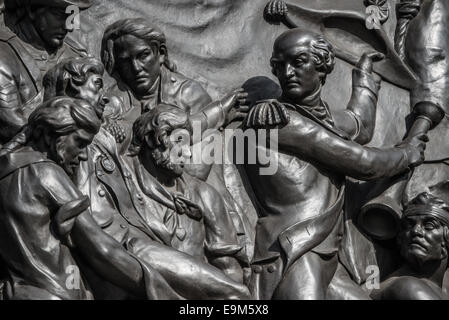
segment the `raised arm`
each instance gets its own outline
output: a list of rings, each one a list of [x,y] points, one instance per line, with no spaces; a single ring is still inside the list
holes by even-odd
[[[370,142],[374,134],[378,95],[380,87],[380,77],[376,76],[372,73],[373,67],[373,61],[377,61],[385,57],[379,53],[365,53],[362,57],[352,73],[352,93],[351,98],[346,109],[332,112],[336,127],[348,133],[354,141],[363,145]]]

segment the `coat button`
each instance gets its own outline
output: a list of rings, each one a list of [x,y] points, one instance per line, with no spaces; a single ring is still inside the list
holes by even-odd
[[[103,157],[101,161],[101,164],[103,168],[106,172],[111,173],[115,170],[115,164],[112,160],[107,157]]]
[[[254,273],[261,273],[263,270],[261,266],[257,265],[252,267],[254,268],[253,269]]]
[[[276,267],[273,265],[269,265],[271,266],[268,266],[267,271],[270,273],[274,273],[272,272],[276,271]]]
[[[123,224],[120,224],[120,226],[123,230],[124,229],[127,227]]]
[[[98,193],[100,197],[104,197],[106,194],[106,192],[105,191],[101,189],[101,190],[98,191]]]

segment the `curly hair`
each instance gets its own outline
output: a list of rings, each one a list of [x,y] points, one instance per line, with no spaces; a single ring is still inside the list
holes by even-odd
[[[75,58],[67,59],[59,63],[48,71],[43,78],[44,94],[44,102],[56,96],[64,96],[71,91],[76,90],[73,86],[81,86],[85,84],[91,74],[103,76],[104,72],[104,66],[100,61],[92,57],[79,57]]]
[[[160,50],[160,48],[165,48],[165,56],[164,65],[171,71],[176,71],[176,65],[169,60],[166,48],[166,38],[163,32],[158,28],[149,24],[145,19],[139,18],[132,19],[126,19],[118,20],[107,28],[104,33],[101,46],[101,59],[105,66],[108,73],[112,76],[117,77],[115,73],[115,61],[114,48],[116,40],[125,35],[131,35],[137,38],[144,40],[149,44],[156,44]]]
[[[101,121],[96,114],[94,109],[90,104],[83,100],[66,97],[55,97],[42,104],[32,112],[28,120],[28,126],[31,132],[33,132],[33,136],[39,136],[39,134],[43,129],[48,130],[52,133],[61,136],[66,135],[79,129],[83,129],[94,134],[98,133],[101,125]]]
[[[190,134],[191,128],[188,113],[181,109],[175,106],[164,104],[160,104],[150,111],[140,116],[135,122],[133,126],[133,137],[129,152],[130,155],[136,155],[140,153],[141,149],[145,142],[145,137],[150,137],[151,145],[154,151],[159,150],[166,150],[168,146],[169,137],[172,131],[178,129],[186,129]]]
[[[310,48],[310,53],[314,62],[317,71],[324,73],[325,75],[330,74],[333,70],[335,65],[335,53],[332,44],[325,39],[322,35],[299,29],[291,29],[280,35],[275,41],[273,49],[273,55],[270,61],[272,69],[272,73],[275,74],[275,70],[274,70],[276,59],[275,55],[277,51],[283,50],[284,41],[294,39],[295,42]],[[324,84],[326,79],[326,75],[322,79],[322,84]]]
[[[100,130],[101,122],[96,113],[94,108],[90,104],[83,100],[67,97],[54,97],[37,107],[29,116],[28,123],[11,141],[4,145],[0,152],[0,156],[7,154],[25,145],[30,141],[37,140],[41,138],[45,129],[46,130],[57,137],[67,135],[79,129],[83,129],[91,133],[96,134]]]

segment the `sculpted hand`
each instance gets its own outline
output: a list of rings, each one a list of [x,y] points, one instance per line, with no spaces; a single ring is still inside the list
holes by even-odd
[[[234,90],[222,99],[220,100],[225,116],[226,116],[225,121],[225,125],[230,123],[235,120],[244,119],[249,111],[248,94],[243,88],[239,88]]]
[[[360,59],[356,66],[363,71],[367,73],[372,73],[373,69],[373,62],[381,61],[385,58],[384,54],[383,54],[379,52],[371,52],[369,53],[365,52]]]
[[[418,166],[423,163],[425,159],[424,152],[426,148],[426,144],[429,140],[427,134],[421,134],[406,139],[397,147],[402,148],[406,151],[409,164],[410,168]]]
[[[265,8],[265,18],[270,21],[273,22],[281,22],[286,16],[288,12],[287,4],[282,0],[271,0],[267,5]]]

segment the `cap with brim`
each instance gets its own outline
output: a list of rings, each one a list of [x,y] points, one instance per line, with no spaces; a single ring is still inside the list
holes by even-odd
[[[62,7],[67,7],[72,5],[76,6],[82,10],[88,8],[92,6],[92,0],[5,0],[5,7],[9,10],[13,10],[22,7],[26,5],[37,6]]]

